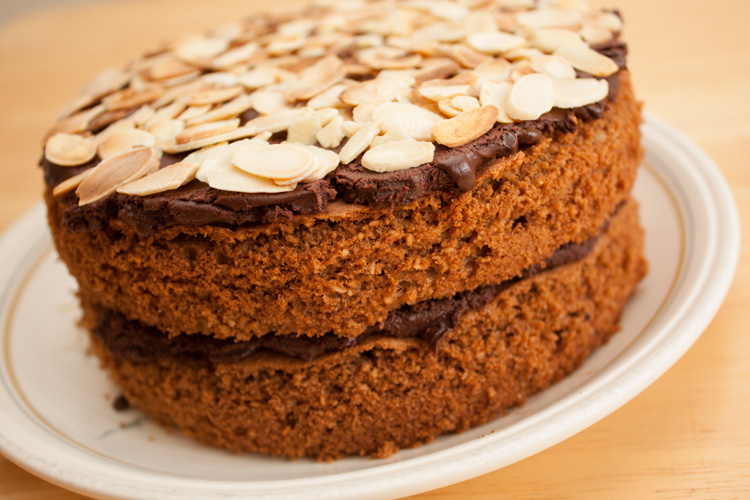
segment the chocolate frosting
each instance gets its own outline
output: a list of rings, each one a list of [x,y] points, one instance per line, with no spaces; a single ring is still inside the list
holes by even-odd
[[[381,325],[372,326],[362,334],[353,338],[339,337],[331,333],[318,337],[268,335],[247,341],[236,341],[200,335],[180,335],[170,338],[158,329],[128,319],[118,312],[105,308],[100,309],[98,321],[92,331],[113,355],[121,359],[137,363],[151,363],[161,358],[170,358],[215,364],[226,364],[239,362],[257,352],[268,351],[292,358],[310,361],[324,354],[355,346],[368,339],[379,337],[404,338],[417,338],[427,343],[435,354],[441,341],[457,324],[460,318],[469,311],[480,309],[501,292],[517,282],[542,272],[580,260],[591,252],[598,239],[598,235],[579,243],[568,243],[559,248],[547,259],[528,268],[518,277],[498,284],[485,286],[469,291],[461,292],[451,297],[429,300],[412,305],[407,305],[390,313]],[[601,230],[606,230],[607,224]]]
[[[494,159],[508,156],[538,143],[548,134],[573,132],[580,121],[590,121],[601,117],[618,92],[619,81],[617,73],[607,78],[610,90],[608,98],[597,103],[569,110],[555,108],[537,120],[495,125],[488,133],[468,144],[453,149],[437,145],[433,162],[399,172],[379,173],[364,169],[358,159],[348,165],[342,165],[325,179],[308,184],[300,184],[293,192],[272,194],[233,193],[217,190],[197,181],[178,189],[144,197],[115,194],[92,204],[81,207],[77,206],[77,197],[72,193],[62,196],[59,201],[64,206],[63,225],[71,231],[95,231],[104,228],[109,220],[117,217],[128,223],[141,235],[147,235],[160,228],[175,226],[201,226],[211,224],[234,226],[256,223],[268,223],[306,213],[323,212],[331,200],[338,199],[354,204],[392,208],[406,205],[430,193],[445,192],[454,196],[473,188],[479,173]],[[43,157],[40,162],[49,188],[96,164],[98,159],[78,167],[62,167],[51,163]],[[616,36],[611,42],[591,47],[614,60],[621,69],[625,69],[627,48]],[[162,166],[179,161],[185,155],[163,155]],[[252,119],[252,113],[241,120]],[[273,137],[277,142],[284,137]],[[591,76],[578,73],[582,78]]]

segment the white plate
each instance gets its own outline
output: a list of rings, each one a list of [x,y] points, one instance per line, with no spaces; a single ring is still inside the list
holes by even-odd
[[[78,313],[73,293],[76,285],[54,254],[44,219],[44,209],[40,204],[14,224],[0,240],[0,326],[0,450],[15,463],[56,484],[98,498],[149,499],[199,499],[274,498],[293,499],[394,498],[433,489],[474,477],[523,459],[561,441],[601,419],[638,394],[678,360],[707,326],[728,290],[739,255],[739,218],[729,189],[713,162],[684,136],[650,116],[643,128],[646,157],[634,190],[641,207],[650,271],[624,312],[621,332],[596,351],[576,373],[528,401],[523,407],[478,428],[459,434],[443,436],[429,445],[399,453],[387,460],[352,458],[326,464],[305,460],[290,461],[247,454],[237,455],[207,448],[161,429],[134,410],[115,413],[110,404],[117,392],[92,358],[85,356],[85,335],[75,326]]]

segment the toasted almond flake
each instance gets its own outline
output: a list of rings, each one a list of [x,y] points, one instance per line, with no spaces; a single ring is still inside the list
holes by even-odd
[[[291,53],[303,47],[307,41],[307,37],[300,37],[281,39],[276,39],[272,41],[266,46],[266,50],[272,55],[276,56]]]
[[[312,152],[316,162],[314,171],[302,180],[303,183],[307,183],[322,179],[329,173],[336,169],[340,163],[338,155],[335,152],[313,146],[307,146],[307,149]]]
[[[495,82],[501,82],[506,80],[510,76],[511,70],[511,65],[506,59],[491,59],[475,67],[473,72],[477,75],[481,86],[481,81],[488,80]]]
[[[363,124],[342,148],[339,154],[339,157],[342,164],[349,164],[356,158],[369,146],[372,141],[380,132],[380,125],[376,120],[367,124]]]
[[[292,191],[297,185],[290,185],[282,186],[277,184],[270,180],[250,174],[232,165],[228,165],[215,168],[208,173],[206,180],[210,187],[217,189],[228,191],[250,193],[278,193]]]
[[[205,84],[207,88],[228,88],[240,85],[239,78],[236,74],[224,71],[218,71],[205,74],[200,79],[201,82]]]
[[[140,196],[146,196],[162,192],[176,189],[194,180],[199,167],[198,163],[186,161],[182,161],[167,166],[157,171],[146,176],[117,188],[117,193]]]
[[[144,124],[144,128],[149,129],[153,124],[167,120],[175,119],[178,116],[185,110],[187,106],[184,100],[179,99],[160,109],[157,109],[153,117]]]
[[[155,112],[154,108],[148,105],[145,105],[140,108],[134,113],[128,117],[128,120],[132,122],[135,126],[142,126],[150,120],[154,116]]]
[[[350,138],[360,129],[361,129],[364,123],[355,122],[353,121],[345,120],[342,124],[342,131],[344,132],[345,136]]]
[[[151,106],[158,111],[163,107],[174,103],[175,102],[180,101],[184,104],[186,104],[186,96],[192,93],[207,87],[205,83],[200,80],[194,80],[169,88],[158,98],[151,103]]]
[[[243,90],[243,86],[233,86],[235,87],[209,89],[193,93],[188,99],[188,105],[193,106],[200,106],[217,104],[225,102],[235,98],[242,94]]]
[[[431,140],[432,136],[432,131],[436,123],[441,120],[440,116],[415,105],[403,103],[385,103],[378,107],[373,113],[373,119],[381,124],[381,129],[386,133],[391,130],[397,128],[401,130],[404,134],[417,140]]]
[[[355,107],[352,112],[354,121],[361,123],[364,123],[372,121],[373,115],[374,110],[383,103],[377,102],[365,102]]]
[[[269,87],[256,90],[250,97],[254,109],[261,114],[268,115],[284,110],[292,109],[290,105],[286,100],[282,89],[275,86],[276,87]]]
[[[422,96],[434,101],[439,101],[443,99],[450,98],[459,95],[468,95],[471,91],[471,85],[451,85],[449,86],[424,86],[420,87],[419,92]]]
[[[491,31],[497,31],[497,25],[493,15],[486,11],[478,10],[471,12],[461,20],[461,24],[462,28],[465,33],[475,33]]]
[[[399,128],[393,127],[384,134],[375,137],[371,144],[371,148],[381,144],[394,141],[398,141],[407,139],[414,140],[408,136]]]
[[[166,80],[186,75],[195,73],[199,68],[194,65],[186,63],[177,59],[170,58],[157,61],[141,70],[140,75],[147,80],[156,81]]]
[[[234,119],[204,123],[186,128],[174,137],[177,144],[185,144],[209,137],[226,133],[238,128],[240,123],[239,117]]]
[[[84,179],[90,175],[93,170],[93,168],[83,171],[63,181],[53,188],[52,192],[53,196],[60,196],[67,193],[72,191],[77,188]]]
[[[164,92],[161,88],[156,87],[147,89],[142,92],[135,92],[130,88],[123,91],[119,91],[104,98],[102,102],[107,110],[112,111],[124,110],[138,107],[155,100]]]
[[[412,74],[415,80],[415,83],[420,83],[435,79],[444,79],[456,74],[460,69],[458,65],[452,60],[448,59],[439,59],[429,64],[424,64],[427,61],[423,61],[423,66],[421,69],[415,70]]]
[[[457,96],[455,97],[441,100],[438,104],[442,112],[449,117],[454,117],[466,111],[480,107],[479,99],[469,96]]]
[[[207,66],[212,59],[225,51],[228,47],[229,43],[226,39],[216,38],[210,38],[203,36],[195,36],[186,40],[173,49],[175,56],[188,63],[204,66]]]
[[[466,144],[478,138],[491,129],[495,122],[499,111],[494,105],[487,105],[463,113],[453,118],[437,122],[433,130],[433,138],[439,143],[451,147],[458,147]]]
[[[590,8],[586,0],[541,0],[538,5],[539,8],[552,8],[570,10],[577,10],[583,12],[587,12]]]
[[[45,141],[55,134],[60,133],[75,134],[87,130],[91,120],[104,111],[104,105],[99,105],[87,110],[85,110],[63,119],[56,124],[45,136]]]
[[[257,176],[269,179],[280,180],[301,179],[310,174],[315,169],[315,158],[311,152],[305,148],[288,143],[283,143],[268,146],[251,148],[242,148],[236,151],[232,158],[232,164],[244,171]]]
[[[585,22],[579,31],[580,34],[584,41],[590,45],[594,45],[603,44],[610,41],[612,38],[612,32],[606,27],[594,22]]]
[[[93,159],[96,153],[96,143],[93,137],[85,137],[77,134],[57,133],[48,139],[45,146],[45,158],[51,163],[62,166],[76,166],[84,164]]]
[[[434,157],[435,145],[431,142],[420,142],[409,139],[404,140],[387,142],[370,148],[362,157],[362,165],[369,170],[380,172],[390,172],[403,170],[421,165],[432,161]]]
[[[115,192],[118,187],[136,180],[156,170],[160,164],[156,151],[150,147],[140,147],[110,157],[100,162],[86,178],[81,183],[76,190],[79,200],[79,207],[99,200]]]
[[[508,33],[493,31],[485,32],[475,33],[467,37],[467,42],[470,47],[481,52],[489,54],[500,54],[509,50],[522,47],[527,44],[526,38]]]
[[[229,143],[224,142],[209,146],[189,154],[183,161],[193,162],[200,165],[196,178],[202,182],[207,182],[208,173],[217,168],[232,166],[231,160],[235,152],[242,148],[267,146],[268,144],[265,139],[261,140],[257,138],[251,139],[244,139]]]
[[[448,54],[458,62],[458,63],[467,68],[473,68],[490,59],[488,56],[467,46],[459,44],[449,46]]]
[[[271,68],[266,66],[260,66],[238,76],[238,78],[240,83],[247,88],[252,89],[257,89],[277,82],[277,72]]]
[[[239,139],[243,139],[257,135],[263,131],[261,125],[268,126],[272,128],[277,128],[278,120],[271,123],[257,123],[250,125],[253,120],[241,127],[226,133],[216,135],[185,144],[167,143],[163,144],[161,148],[164,152],[172,154],[199,149],[208,146],[218,144],[225,141],[231,141]],[[287,125],[279,130],[286,129]]]
[[[115,131],[106,135],[103,140],[99,141],[97,148],[98,155],[101,159],[105,159],[135,148],[144,147],[154,147],[156,140],[154,135],[146,131],[133,128],[123,128],[125,129]]]
[[[561,27],[573,27],[577,26],[581,19],[581,13],[576,11],[550,8],[548,9],[540,9],[529,11],[519,12],[516,17],[521,26],[531,29]]]
[[[502,123],[510,123],[514,120],[506,113],[506,102],[512,86],[510,82],[499,82],[485,81],[481,86],[479,98],[481,106],[492,105],[498,108],[498,115],[495,121]]]
[[[94,96],[88,95],[81,95],[64,106],[58,113],[58,120],[62,120],[77,112],[80,114],[87,111],[80,111],[95,103],[98,99]]]
[[[335,117],[339,116],[339,109],[329,108],[325,108],[314,111],[312,114],[317,117],[320,121],[321,127],[326,125]]]
[[[94,100],[98,99],[102,97],[125,87],[129,82],[131,75],[129,71],[118,68],[110,68],[101,72],[88,82],[84,86],[81,91],[82,96],[90,96]]]
[[[623,27],[622,23],[622,19],[616,13],[604,11],[605,12],[599,12],[594,15],[594,18],[596,22],[607,28],[614,33],[621,31]]]
[[[343,102],[351,106],[356,106],[368,102],[384,102],[388,100],[376,92],[374,85],[370,82],[363,82],[363,83],[350,86],[340,94],[338,98]]]
[[[306,145],[312,145],[317,142],[316,135],[322,128],[322,124],[319,116],[313,115],[308,116],[304,116],[295,120],[288,128],[287,137],[287,141],[291,143],[296,143]]]
[[[569,43],[562,44],[554,53],[565,58],[577,69],[598,77],[604,77],[609,76],[617,72],[619,68],[613,60],[595,51],[583,43]]]
[[[217,108],[195,117],[187,120],[187,125],[192,126],[214,121],[226,120],[240,115],[252,107],[252,99],[246,95],[241,95],[235,99]]]
[[[283,37],[290,37],[307,36],[316,28],[316,23],[308,19],[298,19],[286,22],[278,26],[277,33]]]
[[[512,118],[520,120],[534,120],[543,114],[551,110],[554,105],[555,99],[553,87],[553,80],[547,75],[534,73],[521,77],[512,87],[506,102],[506,111]]]
[[[313,109],[330,108],[336,108],[341,107],[345,104],[339,99],[339,95],[349,86],[345,84],[337,84],[313,97],[307,102],[307,106]]]
[[[535,30],[531,39],[532,45],[541,50],[548,53],[552,53],[559,47],[565,43],[572,42],[572,43],[581,42],[581,36],[575,31],[564,29],[549,28],[547,29],[543,29]]]
[[[532,59],[530,63],[531,67],[534,71],[548,75],[554,80],[571,80],[576,78],[576,74],[574,69],[568,60],[558,55],[546,55]]]
[[[428,25],[417,30],[412,34],[411,40],[424,41],[453,42],[457,42],[463,39],[466,35],[465,31],[451,23],[437,23]],[[393,40],[389,39],[389,44],[392,44]]]
[[[338,147],[345,136],[342,127],[344,120],[342,116],[336,116],[316,134],[316,139],[323,147],[332,149]]]
[[[357,56],[360,62],[376,70],[389,69],[398,69],[413,68],[420,64],[422,60],[422,55],[414,53],[410,54],[403,50],[392,47],[387,47],[383,47],[369,48],[361,50]]]
[[[293,102],[299,100],[306,100],[311,98],[324,91],[337,83],[345,77],[344,63],[336,55],[328,55],[319,60],[311,66],[301,72],[298,80],[290,86],[285,95],[287,101]]]
[[[600,80],[589,78],[582,79],[554,81],[553,85],[555,97],[555,106],[561,108],[573,108],[595,103],[601,101],[607,97],[609,90],[609,83],[605,80]]]
[[[416,106],[432,113],[438,116],[440,115],[440,111],[437,102],[426,98],[416,89],[412,89],[408,95],[408,103]]]
[[[154,123],[148,130],[155,136],[157,144],[172,142],[174,142],[177,135],[184,130],[185,126],[184,122],[180,120],[165,120]]]
[[[220,69],[228,69],[240,63],[247,62],[258,52],[259,46],[256,42],[249,42],[245,44],[229,50],[213,60],[213,67]]]
[[[466,7],[457,3],[445,0],[431,0],[427,2],[428,10],[433,16],[448,20],[460,20],[469,13]]]

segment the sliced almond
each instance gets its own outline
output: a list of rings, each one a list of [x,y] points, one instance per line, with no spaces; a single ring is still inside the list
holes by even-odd
[[[568,60],[558,55],[544,55],[531,60],[530,64],[532,69],[539,73],[545,74],[549,76],[554,80],[571,80],[576,78],[576,73],[573,67]]]
[[[366,102],[360,104],[353,109],[352,114],[355,122],[364,123],[372,121],[373,117],[373,113],[375,109],[379,107],[382,104],[379,102]]]
[[[268,146],[266,140],[254,139],[244,139],[228,144],[222,143],[203,148],[188,155],[183,161],[198,163],[200,167],[195,177],[202,182],[207,182],[207,177],[210,172],[216,168],[232,166],[231,160],[235,152],[242,148],[259,147]]]
[[[612,39],[612,32],[605,27],[597,23],[587,22],[580,28],[579,33],[585,42],[590,45],[595,45],[607,43]]]
[[[509,50],[519,48],[527,44],[526,38],[519,36],[497,31],[490,31],[471,34],[467,38],[467,42],[469,46],[478,51],[488,54],[500,54]]]
[[[208,122],[226,120],[240,115],[252,107],[252,99],[246,95],[240,95],[239,97],[221,106],[196,117],[187,120],[187,126],[193,126]]]
[[[398,69],[413,68],[419,65],[422,60],[422,55],[414,53],[410,54],[403,50],[392,47],[377,47],[364,49],[359,52],[357,56],[360,62],[376,70],[389,69]]]
[[[556,49],[555,54],[563,57],[569,61],[573,67],[577,69],[598,77],[604,77],[609,76],[619,71],[619,68],[613,60],[595,51],[583,43],[573,43],[567,42]]]
[[[180,120],[163,120],[152,125],[149,130],[155,137],[158,144],[170,142],[174,142],[177,135],[184,130],[185,126],[184,122]]]
[[[146,176],[117,188],[117,193],[140,196],[145,196],[176,189],[194,180],[199,167],[196,162],[183,161],[169,165]]]
[[[344,120],[342,116],[336,116],[324,127],[320,131],[316,133],[316,140],[324,147],[333,149],[338,147],[345,136],[342,127]]]
[[[188,99],[188,105],[193,106],[197,106],[212,105],[222,103],[228,101],[237,97],[243,93],[243,86],[233,86],[235,87],[209,89],[193,93]]]
[[[96,154],[96,143],[93,137],[85,137],[77,134],[57,133],[48,139],[45,146],[45,158],[52,163],[61,166],[76,166],[84,164],[92,160]]]
[[[111,94],[103,99],[103,103],[107,110],[113,111],[124,110],[138,107],[156,100],[165,91],[157,86],[140,92],[135,92],[130,88]]]
[[[466,144],[480,137],[492,128],[495,123],[499,110],[494,105],[487,105],[463,113],[453,118],[439,121],[435,125],[433,129],[433,138],[439,143],[452,148],[458,147]]]
[[[81,91],[81,95],[91,96],[94,101],[104,96],[121,89],[127,85],[131,77],[131,73],[129,71],[117,68],[111,68],[101,72],[88,82],[84,86]]]
[[[255,42],[249,42],[245,44],[229,50],[217,57],[213,61],[213,67],[220,69],[228,69],[240,63],[249,61],[259,50],[259,45]]]
[[[573,108],[595,103],[600,101],[606,98],[609,92],[609,83],[605,80],[600,80],[589,78],[555,81],[553,85],[555,97],[555,106],[561,108]]]
[[[277,72],[272,68],[265,66],[260,66],[240,75],[239,76],[239,82],[247,88],[254,89],[260,88],[277,82]]]
[[[436,123],[442,120],[440,116],[415,105],[403,103],[385,103],[378,107],[373,113],[373,119],[381,124],[381,129],[386,133],[391,130],[397,128],[401,130],[404,134],[417,140],[427,141],[432,139],[432,131]]]
[[[416,83],[422,83],[429,80],[436,79],[444,79],[456,74],[460,68],[453,60],[447,59],[438,59],[426,65],[427,61],[423,61],[423,65],[421,69],[416,70],[412,73]]]
[[[350,138],[340,151],[339,157],[342,164],[349,164],[361,154],[370,145],[373,140],[380,132],[380,125],[376,120],[367,124],[363,124],[361,128],[353,135]]]
[[[157,62],[141,70],[140,75],[147,80],[155,81],[166,80],[194,73],[199,67],[184,62],[177,59],[168,58]]]
[[[506,112],[513,118],[519,120],[534,120],[543,114],[551,110],[555,102],[555,96],[553,88],[553,81],[549,76],[535,73],[521,77],[512,87],[506,102]]]
[[[119,154],[135,148],[144,147],[152,147],[156,144],[156,139],[154,135],[146,131],[133,128],[127,128],[107,134],[98,144],[97,151],[100,158],[105,159]]]
[[[447,53],[458,62],[458,63],[467,68],[473,68],[489,60],[489,56],[486,55],[467,46],[460,44],[450,45]]]
[[[210,187],[221,190],[248,193],[278,193],[291,191],[295,189],[296,185],[290,185],[282,186],[277,184],[270,180],[250,174],[232,165],[226,165],[211,170],[208,174],[206,180]]]
[[[307,146],[307,149],[312,152],[316,162],[315,170],[301,181],[307,183],[322,179],[329,173],[335,170],[338,166],[340,164],[338,155],[335,152],[313,146]]]
[[[345,77],[344,63],[336,55],[328,55],[317,61],[316,63],[302,71],[298,80],[290,86],[285,95],[287,101],[291,102],[310,99],[334,85]]]
[[[582,17],[580,12],[572,10],[567,10],[551,8],[539,9],[528,11],[519,12],[516,17],[522,27],[532,29],[564,27],[576,27],[580,22]]]
[[[204,123],[186,128],[175,136],[175,140],[177,144],[184,144],[217,135],[229,132],[238,128],[240,123],[239,117],[234,119]]]
[[[156,170],[159,165],[159,160],[155,150],[149,147],[141,147],[124,152],[106,159],[99,163],[81,183],[76,190],[79,200],[79,207],[99,200],[115,192],[118,187],[136,180]]]
[[[479,80],[489,80],[495,82],[502,82],[509,78],[511,71],[511,65],[506,59],[491,59],[474,68],[473,72],[477,75]]]
[[[381,144],[394,141],[398,141],[407,139],[414,140],[408,136],[399,128],[394,127],[387,131],[385,134],[377,136],[374,138],[371,144],[371,148]]]
[[[446,116],[451,117],[457,116],[463,112],[480,107],[478,99],[470,96],[458,96],[451,98],[447,98],[439,101],[438,105],[440,109]]]
[[[81,111],[60,121],[47,133],[46,138],[47,139],[53,135],[59,133],[75,134],[87,130],[91,120],[104,111],[104,105],[99,105],[87,110]]]
[[[495,121],[502,123],[510,123],[514,120],[506,113],[506,102],[512,86],[510,82],[503,82],[499,83],[490,81],[485,81],[481,86],[479,98],[481,106],[492,105],[498,108],[498,115]]]
[[[211,60],[226,50],[229,44],[226,39],[216,38],[211,38],[203,36],[195,36],[186,40],[175,47],[174,54],[180,59],[185,62],[202,66],[209,66]]]
[[[263,147],[239,149],[232,157],[232,164],[244,171],[257,176],[277,180],[303,179],[315,169],[315,156],[306,148],[287,143],[282,143]]]
[[[161,147],[164,152],[172,154],[195,150],[208,146],[218,144],[222,142],[229,141],[251,137],[257,135],[262,131],[256,126],[247,126],[250,122],[246,125],[226,133],[216,135],[195,141],[183,144],[169,143],[164,143]]]
[[[198,106],[189,106],[176,118],[184,121],[193,120],[206,114],[214,107],[209,104]]]
[[[532,45],[541,50],[548,53],[553,53],[557,48],[566,43],[570,42],[572,43],[581,42],[581,36],[575,31],[569,29],[553,28],[535,30],[531,38]]]
[[[471,85],[447,85],[445,86],[423,86],[419,88],[419,93],[425,97],[436,102],[441,100],[459,95],[468,95],[471,91]]]
[[[339,96],[348,86],[344,84],[337,84],[313,97],[307,102],[307,106],[313,109],[330,108],[336,108],[341,107],[345,104],[339,99]]]
[[[90,175],[93,170],[93,168],[83,171],[63,181],[53,188],[52,192],[53,196],[60,196],[67,193],[72,191],[77,188],[84,179]]]
[[[317,142],[316,135],[322,128],[321,117],[314,115],[304,116],[295,120],[289,127],[287,133],[287,142],[307,145],[312,145]]]
[[[380,172],[390,172],[403,170],[421,165],[432,161],[434,157],[435,145],[431,142],[420,142],[409,139],[404,140],[387,142],[373,147],[366,152],[362,158],[362,165],[369,170]]]

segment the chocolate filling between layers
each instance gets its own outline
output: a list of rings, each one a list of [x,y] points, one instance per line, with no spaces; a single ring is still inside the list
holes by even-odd
[[[374,337],[413,338],[421,339],[436,353],[442,340],[457,324],[460,318],[469,311],[480,309],[500,293],[517,282],[545,271],[578,261],[590,254],[601,234],[608,228],[608,221],[601,229],[599,234],[580,243],[568,243],[560,247],[548,258],[525,269],[519,277],[496,284],[458,293],[451,297],[424,301],[417,304],[404,306],[390,313],[381,325],[372,326],[362,334],[353,338],[339,337],[331,333],[318,337],[305,337],[279,336],[271,334],[248,341],[236,341],[197,335],[179,335],[170,339],[163,331],[136,321],[128,320],[125,316],[106,307],[100,310],[98,320],[92,331],[112,354],[117,358],[137,363],[152,363],[161,358],[170,358],[214,364],[227,364],[239,362],[258,352],[267,351],[292,358],[311,361],[322,355],[356,346],[364,341]]]
[[[220,191],[196,181],[178,189],[144,197],[116,194],[79,208],[75,193],[68,193],[59,199],[64,208],[63,225],[71,231],[96,231],[106,227],[110,219],[119,218],[126,222],[140,235],[148,235],[161,228],[175,226],[200,226],[214,224],[233,226],[257,223],[271,223],[300,214],[324,212],[332,199],[339,199],[353,204],[392,208],[405,205],[431,193],[446,192],[456,195],[474,188],[478,174],[492,160],[510,155],[539,143],[545,134],[574,132],[579,121],[591,121],[601,117],[619,91],[619,72],[608,77],[610,91],[606,100],[574,109],[554,109],[537,120],[495,125],[487,134],[468,144],[453,149],[438,144],[433,162],[402,171],[386,173],[372,172],[361,166],[359,159],[348,165],[342,165],[325,179],[308,184],[300,184],[294,191],[274,194],[255,194]],[[40,164],[44,171],[46,183],[50,189],[64,180],[96,165],[99,160],[77,167],[62,167],[51,163],[43,157]],[[591,47],[612,60],[622,69],[626,68],[627,47],[615,37],[611,42]],[[163,155],[162,166],[178,161],[185,156]],[[579,77],[591,76],[579,73]]]

